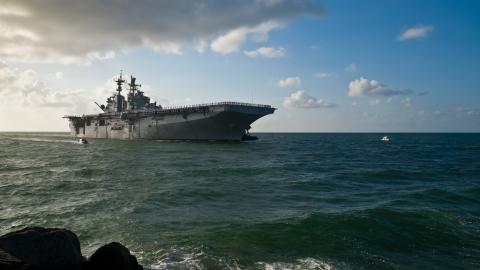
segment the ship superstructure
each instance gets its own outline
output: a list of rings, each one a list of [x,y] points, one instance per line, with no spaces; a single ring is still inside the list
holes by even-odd
[[[126,82],[121,72],[120,75],[115,81],[117,85],[116,93],[107,99],[106,105],[100,105],[96,103],[103,112],[98,114],[92,114],[79,116],[69,115],[63,117],[69,119],[70,132],[73,137],[84,138],[131,139],[154,139],[177,140],[217,140],[238,141],[250,138],[248,134],[251,123],[264,116],[273,113],[276,109],[268,105],[233,102],[221,102],[188,106],[168,107],[163,107],[155,102],[151,102],[149,97],[145,96],[144,92],[140,90],[141,85],[136,83],[136,78],[131,76],[128,85],[128,92],[126,99],[121,93]]]

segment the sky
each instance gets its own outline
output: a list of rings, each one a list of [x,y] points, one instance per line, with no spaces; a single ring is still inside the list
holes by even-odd
[[[349,0],[199,0],[154,1],[126,0],[84,1],[64,0],[1,0],[0,5],[0,131],[68,131],[68,121],[61,116],[68,114],[85,114],[102,112],[93,102],[103,103],[114,91],[113,79],[122,69],[125,75],[134,75],[147,95],[164,106],[184,105],[221,101],[235,101],[268,104],[278,108],[274,114],[260,119],[252,125],[252,132],[480,132],[480,1]]]

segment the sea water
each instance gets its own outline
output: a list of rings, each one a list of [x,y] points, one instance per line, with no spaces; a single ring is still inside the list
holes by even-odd
[[[260,133],[258,141],[234,143],[210,142],[89,140],[89,145],[78,144],[65,133],[0,133],[0,235],[29,226],[65,227],[79,235],[83,254],[89,256],[102,245],[116,240],[127,246],[147,269],[480,269],[480,134],[475,134],[298,134]],[[386,135],[392,140],[387,142],[379,140]]]

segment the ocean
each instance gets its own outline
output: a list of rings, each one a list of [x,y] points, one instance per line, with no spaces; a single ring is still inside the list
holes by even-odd
[[[259,133],[257,141],[235,143],[213,142],[91,140],[89,145],[76,144],[67,133],[0,133],[0,235],[29,226],[60,227],[71,229],[79,236],[83,254],[88,257],[101,245],[114,241],[120,242],[128,247],[146,269],[480,269],[480,134],[389,134],[391,142],[379,141],[384,134],[363,133],[337,134],[301,134]]]

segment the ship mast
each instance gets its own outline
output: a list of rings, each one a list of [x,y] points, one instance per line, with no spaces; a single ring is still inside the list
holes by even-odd
[[[117,84],[117,88],[116,91],[118,91],[118,95],[120,95],[120,93],[122,90],[122,84],[126,82],[125,81],[122,77],[122,72],[123,72],[121,69],[120,76],[118,79],[114,80]]]
[[[141,85],[139,84],[134,83],[136,82],[136,78],[131,75],[130,78],[131,76],[130,80],[130,83],[127,84],[130,86],[130,92],[133,96],[135,93],[135,91],[138,91],[137,87],[141,87]]]
[[[116,112],[122,112],[124,109],[124,98],[121,94],[122,88],[122,84],[126,82],[125,81],[122,76],[122,70],[121,70],[119,78],[118,78],[115,80],[113,80],[117,83],[117,87],[116,91],[119,93],[116,96]]]

